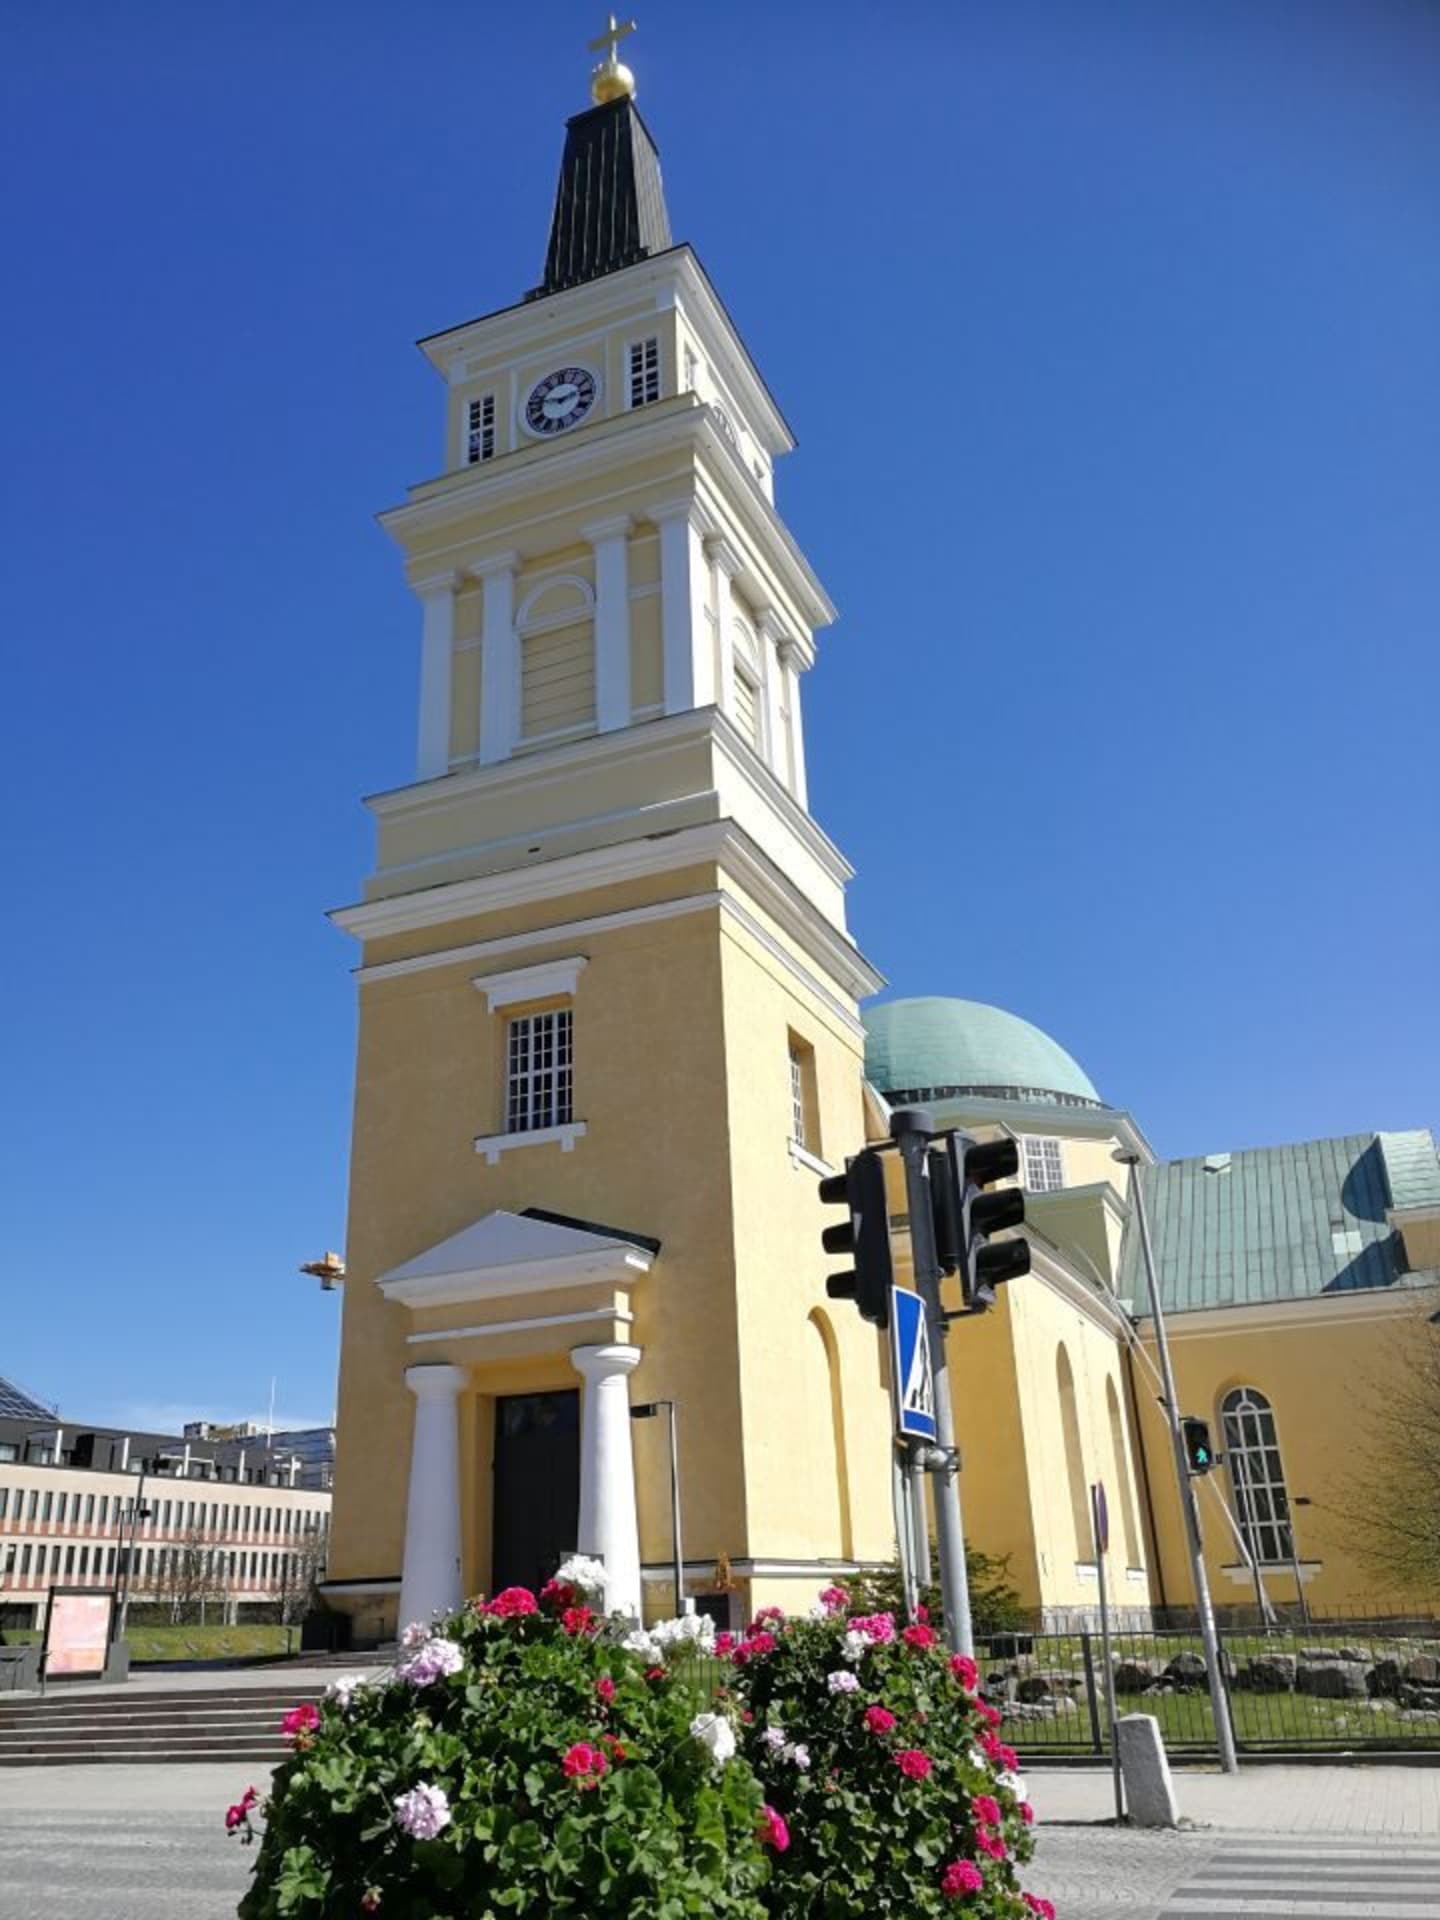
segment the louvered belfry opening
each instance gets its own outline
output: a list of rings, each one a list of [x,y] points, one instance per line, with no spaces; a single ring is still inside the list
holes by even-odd
[[[661,178],[658,151],[632,99],[623,98],[591,109],[569,119],[543,280],[527,297],[533,300],[597,278],[669,248],[672,243]]]

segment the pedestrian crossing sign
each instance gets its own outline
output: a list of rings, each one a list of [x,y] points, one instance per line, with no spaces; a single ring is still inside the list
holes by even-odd
[[[934,1441],[936,1434],[934,1394],[927,1325],[923,1302],[916,1293],[892,1286],[890,1321],[891,1343],[891,1377],[896,1429],[900,1436]]]

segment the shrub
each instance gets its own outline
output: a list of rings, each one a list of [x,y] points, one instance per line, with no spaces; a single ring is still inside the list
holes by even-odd
[[[515,1588],[429,1628],[408,1629],[394,1674],[338,1682],[320,1710],[301,1706],[284,1720],[296,1752],[275,1776],[251,1887],[240,1905],[242,1920],[379,1913],[387,1920],[437,1920],[437,1916],[626,1916],[628,1920],[676,1920],[703,1913],[762,1920],[768,1855],[761,1842],[762,1798],[753,1770],[735,1754],[735,1733],[728,1713],[697,1715],[693,1692],[652,1658],[657,1646],[685,1630],[653,1638],[598,1619],[578,1586],[556,1579],[540,1598]],[[230,1809],[226,1826],[250,1839],[253,1795]]]
[[[1031,1619],[1009,1579],[1009,1556],[990,1556],[966,1543],[965,1553],[973,1631],[977,1639],[1023,1630]],[[859,1576],[852,1584],[852,1601],[857,1612],[903,1611],[903,1583],[898,1560],[879,1570]],[[922,1590],[920,1596],[934,1618],[939,1618],[941,1607],[940,1588],[933,1584]]]
[[[947,1913],[1010,1920],[1050,1914],[1049,1904],[1020,1891],[1015,1867],[1031,1856],[1030,1812],[1013,1753],[997,1739],[995,1710],[976,1697],[974,1663],[950,1656],[928,1624],[899,1630],[891,1613],[857,1614],[844,1590],[832,1587],[808,1622],[762,1616],[738,1643],[716,1640],[735,1664],[735,1691],[744,1704],[742,1749],[763,1785],[767,1808],[778,1823],[766,1909],[781,1920],[860,1920],[884,1913],[910,1920]]]

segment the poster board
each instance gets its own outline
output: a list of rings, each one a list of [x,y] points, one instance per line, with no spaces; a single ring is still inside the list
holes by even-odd
[[[60,1587],[50,1589],[44,1636],[44,1672],[47,1678],[73,1676],[99,1676],[104,1670],[109,1645],[115,1600],[111,1591]]]

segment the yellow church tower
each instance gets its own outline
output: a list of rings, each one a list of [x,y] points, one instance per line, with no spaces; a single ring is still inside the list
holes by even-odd
[[[881,984],[845,929],[846,862],[807,811],[800,687],[834,608],[773,505],[773,463],[794,445],[785,421],[692,248],[671,241],[658,159],[612,27],[590,108],[569,121],[542,281],[522,301],[421,342],[445,389],[445,468],[383,516],[421,607],[416,779],[371,799],[379,851],[362,899],[334,916],[361,944],[359,1028],[334,1524],[327,1597],[370,1640],[476,1591],[541,1580],[573,1548],[604,1556],[612,1606],[651,1618],[674,1610],[668,1445],[662,1420],[631,1423],[633,1403],[674,1402],[680,1443],[686,1591],[719,1616],[775,1600],[799,1607],[835,1572],[892,1553],[887,1412],[875,1339],[851,1311],[827,1312],[817,1182],[865,1138],[861,999]]]

